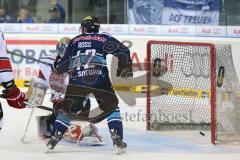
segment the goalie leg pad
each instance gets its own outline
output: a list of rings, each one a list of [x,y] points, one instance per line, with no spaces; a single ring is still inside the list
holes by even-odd
[[[89,136],[91,135],[92,131],[91,126],[90,128],[90,123],[88,122],[80,121],[82,122],[78,121],[72,121],[71,125],[68,127],[68,131],[64,134],[64,138],[67,140],[77,143],[79,143],[84,137]]]
[[[79,143],[80,145],[87,146],[100,146],[105,145],[105,143],[102,138],[101,141],[99,138],[92,136],[85,136],[87,137],[83,137],[81,141]]]
[[[77,143],[81,145],[95,146],[104,145],[105,143],[104,141],[97,131],[96,125],[95,127],[94,124],[90,124],[87,122],[80,121],[82,122],[77,121],[79,122],[74,122],[68,127],[68,131],[64,133],[64,139],[65,139],[72,142]]]
[[[82,133],[81,126],[79,125],[71,124],[68,128],[67,132],[65,132],[64,137],[63,135],[64,139],[65,139],[72,142],[78,143],[82,138]]]

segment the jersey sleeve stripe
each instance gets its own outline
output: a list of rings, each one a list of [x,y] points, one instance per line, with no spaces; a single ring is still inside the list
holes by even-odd
[[[0,73],[8,72],[12,72],[11,68],[10,70],[6,69],[7,70],[1,70],[0,68]]]
[[[0,57],[0,60],[9,60],[9,58],[7,57]]]
[[[0,59],[0,71],[5,70],[12,70],[11,64],[9,60],[7,59]]]

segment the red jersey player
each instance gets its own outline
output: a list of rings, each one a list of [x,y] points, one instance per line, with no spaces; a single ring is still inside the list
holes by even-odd
[[[9,106],[19,109],[25,108],[25,104],[22,102],[24,102],[26,98],[25,94],[20,91],[17,87],[14,81],[13,76],[11,64],[9,59],[7,55],[6,48],[6,42],[2,33],[1,31],[0,34],[0,84],[2,84],[3,88],[2,94],[0,94],[1,99],[2,98],[5,98],[7,101]],[[1,105],[1,102],[0,105],[0,130],[2,127],[3,117],[3,113]]]

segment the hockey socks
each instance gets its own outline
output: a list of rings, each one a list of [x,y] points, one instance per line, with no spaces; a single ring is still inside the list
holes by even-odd
[[[63,114],[59,114],[53,125],[53,129],[51,134],[52,136],[54,135],[56,131],[58,131],[62,133],[65,133],[68,128],[68,127],[70,124],[70,119]]]
[[[123,128],[122,121],[120,115],[120,110],[118,107],[114,112],[107,117],[107,119],[109,130],[116,130],[116,133],[121,137],[119,138],[123,139]]]
[[[53,125],[53,129],[51,133],[51,138],[47,144],[47,145],[49,148],[49,149],[53,150],[57,144],[63,137],[64,133],[67,131],[69,124],[70,126],[70,121],[65,115],[61,114],[59,114]]]
[[[108,116],[107,121],[108,121],[108,125],[111,136],[113,143],[113,145],[115,149],[116,154],[122,154],[126,152],[125,149],[127,146],[128,145],[124,142],[123,141],[123,127],[120,115],[120,111],[118,107],[112,114]]]
[[[127,145],[124,141],[123,143],[123,127],[121,119],[119,118],[120,116],[120,112],[118,111],[113,112],[108,118],[110,119],[108,119],[108,123],[109,129],[113,143],[114,148],[117,155],[125,153],[126,152],[125,148],[126,150]],[[112,115],[116,115],[119,114],[119,116],[118,118]]]

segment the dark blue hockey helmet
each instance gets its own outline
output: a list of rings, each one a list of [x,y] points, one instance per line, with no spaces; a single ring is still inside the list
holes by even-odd
[[[81,28],[82,30],[84,26],[87,30],[87,32],[91,33],[92,32],[99,32],[100,24],[100,22],[98,18],[97,17],[87,16],[85,17],[84,17],[81,23]]]

